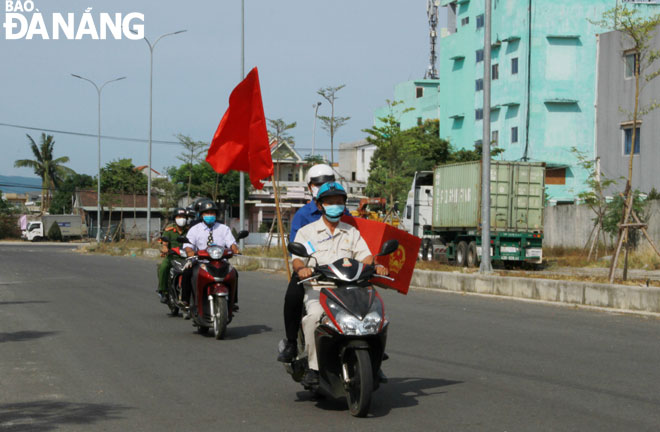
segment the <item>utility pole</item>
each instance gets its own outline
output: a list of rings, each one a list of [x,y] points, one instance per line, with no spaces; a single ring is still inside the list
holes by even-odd
[[[484,95],[483,106],[483,126],[482,149],[482,205],[481,212],[482,234],[481,238],[482,250],[482,254],[479,273],[488,273],[492,272],[490,249],[490,149],[490,115],[491,91],[491,0],[485,0],[485,9],[484,48],[484,78],[483,91]]]
[[[245,175],[242,170],[239,177],[240,178],[239,195],[239,215],[240,231],[245,229],[244,223],[245,219]],[[241,82],[245,77],[245,39],[244,35],[245,21],[245,0],[241,0]],[[239,239],[239,246],[241,250],[244,248],[244,239]]]

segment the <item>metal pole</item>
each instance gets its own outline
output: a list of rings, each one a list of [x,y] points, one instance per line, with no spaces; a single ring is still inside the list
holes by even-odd
[[[153,104],[153,56],[154,50],[158,42],[164,37],[178,34],[188,31],[186,30],[180,30],[175,32],[164,34],[157,38],[153,45],[149,41],[146,37],[143,37],[149,48],[150,52],[150,77],[149,100],[149,128],[148,151],[148,175],[147,173],[148,180],[147,203],[147,225],[146,240],[148,244],[150,242],[151,228],[151,197],[152,163],[152,124],[153,112],[152,108]],[[131,30],[132,33],[137,34],[137,31]]]
[[[101,189],[101,181],[100,183],[101,175],[100,169],[101,167],[101,91],[97,86],[98,100],[98,131],[97,136],[98,140],[97,149],[97,213],[97,234],[96,239],[98,244],[100,242],[101,226],[102,228],[101,219],[101,207],[100,203]]]
[[[484,55],[484,76],[483,125],[482,150],[482,206],[481,210],[482,232],[481,240],[482,248],[482,256],[480,266],[480,273],[487,273],[492,272],[490,249],[490,167],[490,114],[491,92],[491,0],[485,0]]]
[[[98,141],[97,162],[97,231],[96,239],[100,243],[100,230],[102,226],[101,219],[101,207],[100,203],[101,189],[100,185],[101,175],[100,169],[101,165],[101,94],[104,87],[109,83],[125,79],[127,77],[122,77],[107,81],[99,87],[97,84],[90,80],[81,76],[74,74],[70,74],[74,77],[91,83],[97,91],[98,99],[98,130],[97,137]]]
[[[313,136],[312,147],[312,151],[311,155],[313,156],[315,153],[315,136],[316,124],[318,109],[321,104],[321,102],[317,102],[314,106],[315,107],[315,111],[313,127]]]
[[[240,231],[245,229],[244,221],[245,217],[245,177],[244,172],[240,171],[239,201],[239,215]],[[245,42],[244,38],[245,16],[245,0],[241,0],[241,82],[245,77]],[[239,246],[242,250],[244,247],[244,240],[241,238]]]

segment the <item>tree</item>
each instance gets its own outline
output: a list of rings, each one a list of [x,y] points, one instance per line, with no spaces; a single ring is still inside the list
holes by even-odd
[[[200,141],[194,141],[189,137],[178,133],[177,137],[180,143],[184,148],[181,154],[176,157],[185,164],[184,168],[187,172],[188,183],[187,194],[188,200],[191,196],[191,191],[193,171],[193,165],[198,162],[202,161],[201,157],[208,148],[210,144]]]
[[[186,195],[186,186],[189,191],[189,196],[198,197],[196,196],[211,197],[215,201],[219,199],[224,199],[228,204],[239,203],[240,175],[238,171],[231,171],[227,174],[217,174],[207,162],[202,162],[193,165],[192,168],[185,165],[177,167],[170,167],[167,171],[170,177],[182,195]],[[247,175],[245,178],[246,189],[249,182]]]
[[[49,208],[49,213],[54,214],[64,214],[72,212],[72,198],[77,190],[78,190],[94,187],[94,180],[91,176],[84,174],[71,173],[65,177],[54,195]]]
[[[18,168],[32,168],[35,174],[42,179],[42,190],[41,211],[43,212],[47,208],[51,189],[58,188],[62,179],[67,173],[73,173],[71,169],[62,165],[69,162],[69,157],[64,156],[58,158],[54,158],[54,146],[55,142],[53,136],[42,133],[39,147],[28,133],[27,136],[29,140],[31,149],[35,157],[35,160],[27,159],[16,160],[14,166]]]
[[[287,124],[283,119],[279,118],[274,120],[272,119],[268,119],[269,129],[270,136],[275,139],[278,143],[281,142],[286,141],[289,145],[294,146],[295,144],[295,139],[286,132],[296,127],[297,122]]]
[[[312,166],[318,164],[326,164],[327,162],[325,158],[323,156],[315,154],[316,155],[308,154],[303,158],[308,165]]]
[[[648,72],[660,56],[660,52],[652,49],[651,43],[655,35],[656,29],[660,21],[660,13],[647,18],[641,17],[638,8],[617,4],[615,8],[605,11],[600,21],[590,21],[594,24],[607,29],[620,32],[623,37],[623,43],[627,45],[629,51],[632,55],[632,63],[635,80],[635,93],[632,112],[621,107],[622,112],[627,112],[632,123],[632,135],[628,169],[628,176],[624,192],[626,205],[622,209],[622,214],[619,230],[616,249],[611,263],[609,278],[611,284],[614,280],[614,274],[622,244],[629,236],[629,222],[631,214],[634,194],[632,187],[633,163],[635,148],[637,144],[637,128],[640,123],[639,119],[649,112],[658,107],[656,101],[645,107],[640,107],[640,96],[644,86],[660,74],[660,69]],[[627,272],[627,258],[629,250],[628,242],[626,242],[624,276]]]
[[[113,234],[111,230],[112,210],[115,206],[121,206],[119,227],[121,228],[123,224],[123,196],[128,193],[133,194],[134,219],[136,214],[137,200],[137,194],[146,194],[148,185],[147,177],[142,172],[138,171],[130,159],[123,158],[107,163],[105,167],[101,169],[101,205],[109,208],[110,212],[107,235],[117,236],[121,234],[120,229],[115,230]]]
[[[330,136],[331,146],[331,165],[334,165],[334,138],[336,131],[346,124],[350,117],[335,117],[335,102],[337,98],[336,93],[346,86],[343,84],[336,87],[328,87],[319,89],[317,93],[329,102],[331,107],[331,116],[318,116],[322,123],[322,128],[328,132]]]
[[[57,222],[56,221],[51,224],[51,225],[48,231],[47,236],[49,240],[54,241],[62,241],[62,235],[61,230]]]

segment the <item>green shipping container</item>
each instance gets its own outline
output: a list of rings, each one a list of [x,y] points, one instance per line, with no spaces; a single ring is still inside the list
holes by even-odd
[[[491,161],[491,214],[490,221],[492,232],[542,232],[545,177],[545,164],[539,163]],[[434,171],[433,208],[432,221],[433,229],[448,230],[479,230],[481,223],[481,161],[439,166]]]

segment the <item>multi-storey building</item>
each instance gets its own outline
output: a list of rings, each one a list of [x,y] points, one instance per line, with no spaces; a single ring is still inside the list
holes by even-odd
[[[589,158],[596,158],[595,143],[596,118],[595,109],[597,86],[597,34],[605,31],[591,23],[601,19],[602,13],[618,4],[613,0],[492,0],[492,51],[491,142],[503,150],[501,157],[506,160],[522,160],[541,161],[547,164],[547,179],[549,198],[555,202],[573,201],[577,193],[583,190],[586,173],[576,165],[576,158],[571,149],[575,147]],[[441,5],[447,9],[448,25],[440,44],[439,68],[441,80],[439,96],[440,134],[458,148],[470,148],[481,143],[483,123],[483,82],[484,0],[442,0]],[[633,6],[641,8],[644,14],[659,13],[660,7],[656,0]]]
[[[426,119],[437,119],[439,115],[439,107],[438,90],[439,80],[426,79],[403,82],[395,85],[393,101],[401,103],[391,108],[388,106],[379,107],[374,114],[374,125],[380,125],[379,118],[385,117],[390,114],[390,109],[399,122],[402,130],[408,129],[422,124]]]

